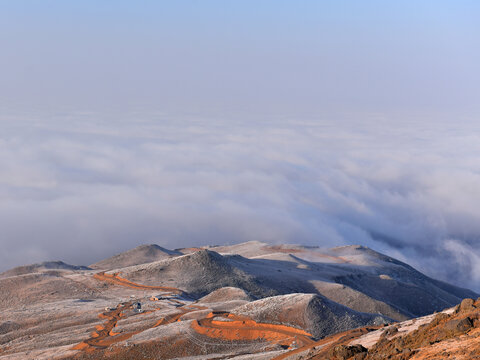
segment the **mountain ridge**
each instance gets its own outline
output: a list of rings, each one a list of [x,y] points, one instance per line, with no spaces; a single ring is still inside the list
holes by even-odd
[[[319,355],[315,344],[322,344],[322,338],[345,347],[345,354],[364,350],[360,346],[338,341],[342,337],[360,337],[397,323],[406,328],[419,317],[453,307],[465,297],[479,297],[474,291],[457,287],[428,277],[407,264],[357,244],[330,249],[290,244],[274,245],[258,242],[248,242],[231,245],[194,247],[169,250],[155,244],[143,245],[100,261],[88,267],[71,265],[60,262],[47,262],[10,269],[0,275],[0,359],[39,359],[78,360],[105,359],[109,360],[195,357],[199,359],[222,358],[276,359],[291,358],[301,349],[317,358],[340,359],[335,352]]]

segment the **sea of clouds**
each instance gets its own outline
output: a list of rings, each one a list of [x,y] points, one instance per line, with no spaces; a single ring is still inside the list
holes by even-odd
[[[274,243],[299,243],[327,247],[346,244],[361,244],[403,260],[431,276],[480,291],[480,125],[475,122],[417,118],[395,119],[369,113],[360,119],[353,115],[294,118],[235,118],[188,116],[175,117],[159,114],[125,114],[118,117],[85,113],[72,115],[62,114],[47,117],[27,116],[5,116],[0,119],[0,270],[28,263],[58,259],[77,264],[88,264],[144,243],[155,243],[169,248],[259,240]]]

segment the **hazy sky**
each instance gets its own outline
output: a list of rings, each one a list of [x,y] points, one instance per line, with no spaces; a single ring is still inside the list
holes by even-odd
[[[354,111],[445,111],[464,114],[478,109],[480,46],[479,26],[480,4],[475,1],[273,1],[92,1],[16,1],[0,1],[0,66],[2,70],[0,96],[4,103],[19,106],[41,106],[53,110],[61,106],[68,109],[95,110],[135,108],[177,111],[240,111],[248,115],[253,111],[297,114],[327,109]]]
[[[86,264],[145,242],[171,247],[255,240],[315,244],[322,246],[360,243],[404,260],[432,276],[480,290],[480,21],[480,4],[476,1],[27,1],[0,1],[0,266],[0,270],[17,265],[50,259]]]

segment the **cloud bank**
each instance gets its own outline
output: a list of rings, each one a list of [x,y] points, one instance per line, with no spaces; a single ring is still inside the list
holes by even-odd
[[[87,264],[143,243],[156,243],[169,248],[256,240],[274,243],[300,243],[325,247],[347,244],[362,244],[401,259],[432,276],[480,291],[480,205],[480,128],[475,122],[463,121],[456,123],[440,119],[392,119],[373,114],[359,118],[351,116],[337,117],[244,119],[188,117],[182,118],[151,114],[131,114],[113,118],[92,114],[20,117],[4,116],[0,120],[0,226],[2,230],[0,260],[2,270],[18,265],[51,259],[60,259],[77,264]]]

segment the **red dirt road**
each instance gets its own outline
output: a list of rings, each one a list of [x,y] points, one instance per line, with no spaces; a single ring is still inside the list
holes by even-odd
[[[73,347],[73,349],[82,350],[89,352],[93,351],[96,349],[102,349],[107,347],[116,342],[125,340],[134,335],[136,333],[117,334],[113,332],[113,328],[117,325],[117,322],[124,316],[124,310],[131,307],[132,302],[124,304],[120,304],[116,309],[99,315],[100,318],[105,318],[108,320],[102,325],[96,325],[96,331],[92,332],[90,338]]]
[[[132,282],[124,278],[122,278],[116,274],[107,274],[104,272],[100,272],[93,275],[95,279],[118,285],[125,287],[142,290],[157,290],[174,293],[175,294],[180,294],[183,292],[177,288],[161,286],[156,286],[144,285]]]
[[[206,318],[199,320],[193,320],[191,327],[198,333],[213,338],[225,340],[253,340],[263,339],[281,345],[290,346],[294,341],[298,344],[302,346],[313,344],[312,335],[302,330],[290,326],[259,323],[247,317],[235,315],[227,312],[221,313],[210,313]],[[224,321],[214,320],[219,317],[225,319]]]
[[[313,347],[315,343],[311,335],[303,330],[288,326],[263,323],[259,323],[247,317],[235,315],[228,312],[215,312],[208,314],[205,318],[198,320],[193,320],[191,327],[196,333],[221,340],[238,341],[252,341],[263,339],[272,343],[290,347],[294,342],[303,348]],[[119,304],[115,310],[102,313],[98,317],[107,319],[105,323],[96,326],[96,330],[91,333],[91,337],[72,348],[88,352],[92,352],[98,349],[104,349],[118,342],[123,341],[147,329],[126,333],[115,333],[114,329],[120,319],[127,316],[126,310],[131,308],[133,301],[127,303]],[[183,292],[177,288],[158,286],[153,286],[138,284],[122,278],[116,274],[112,275],[101,272],[94,275],[95,279],[130,288],[167,291],[171,293],[179,294]],[[180,305],[178,312],[161,318],[148,328],[153,328],[179,321],[182,321],[182,316],[190,312],[206,309],[202,306],[192,304],[188,305],[178,300],[173,300]]]

